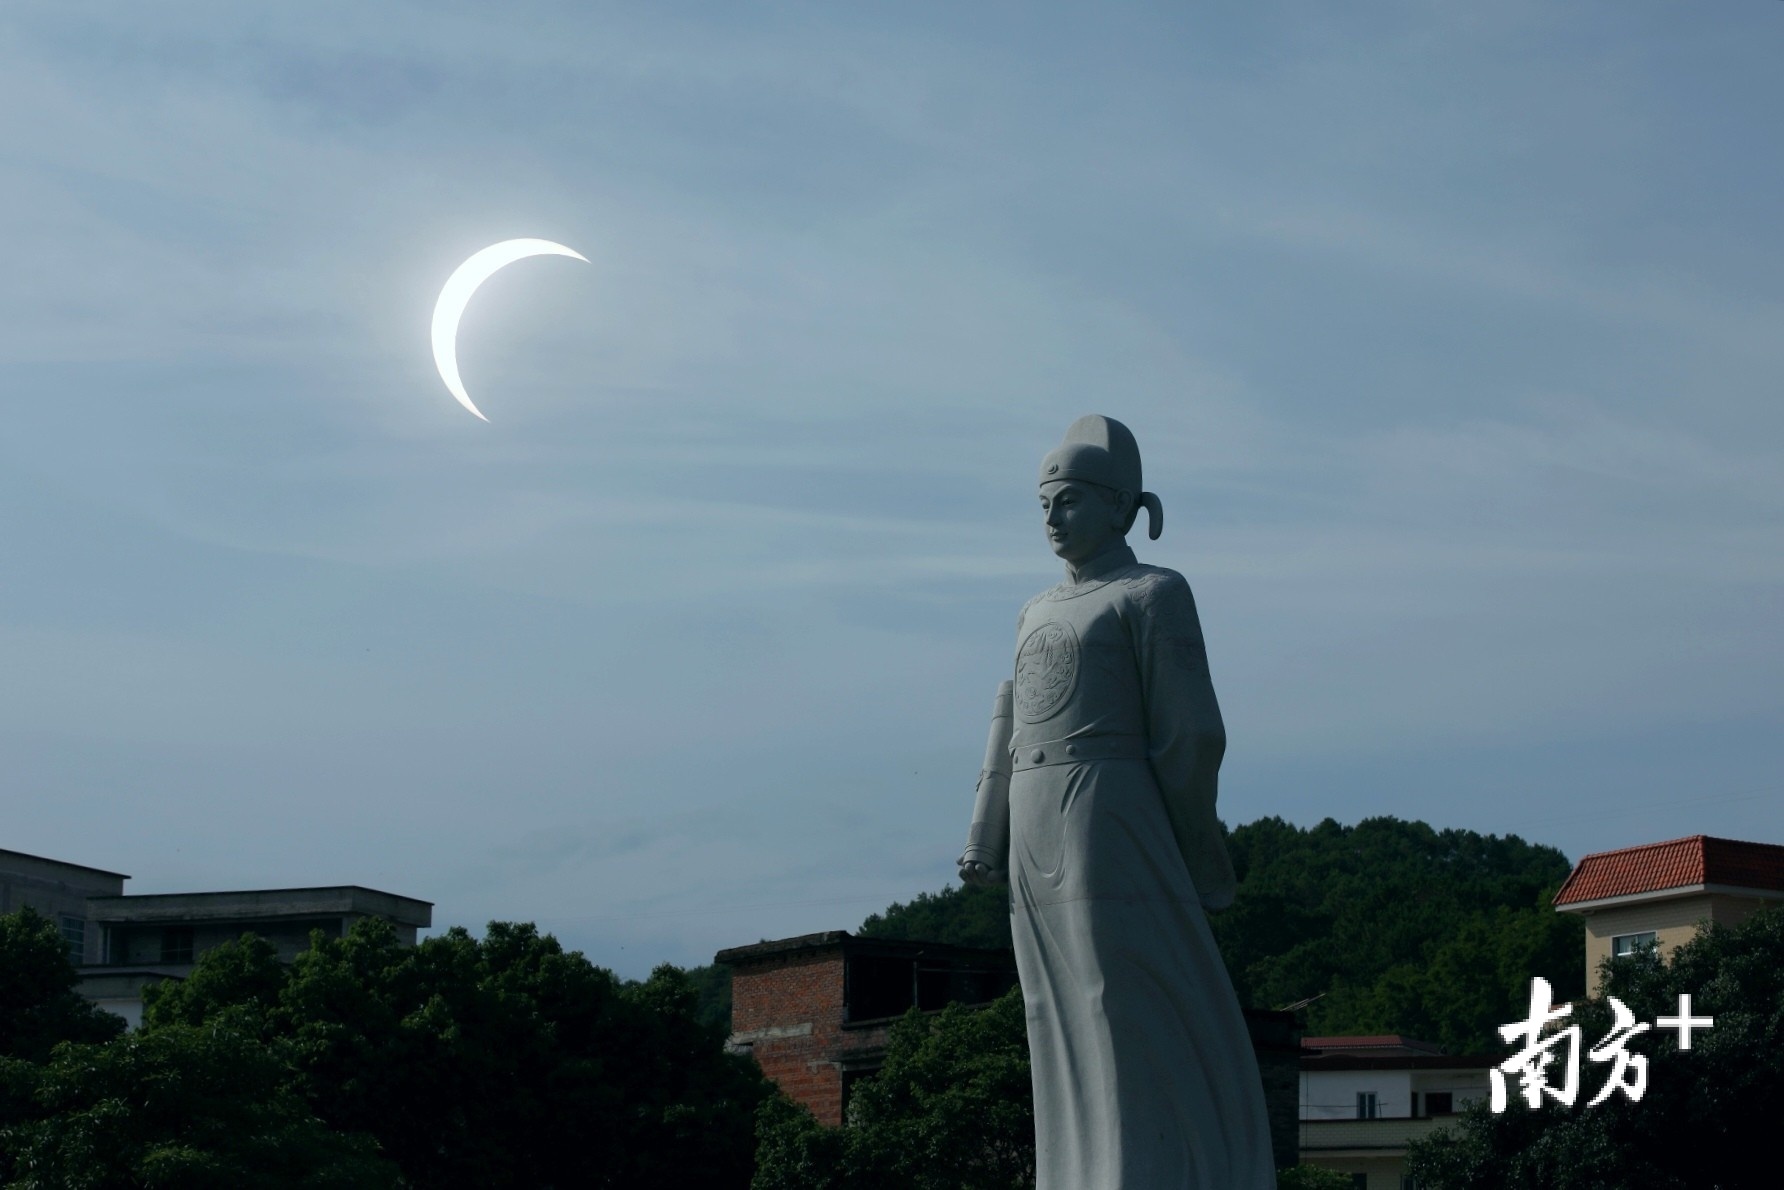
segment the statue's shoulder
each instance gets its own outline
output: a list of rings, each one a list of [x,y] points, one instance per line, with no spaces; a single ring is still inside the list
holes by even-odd
[[[1144,606],[1152,606],[1190,597],[1190,587],[1181,573],[1167,568],[1137,563],[1121,575],[1119,581],[1125,592],[1136,602]]]
[[[1055,596],[1061,589],[1061,585],[1056,585],[1032,596],[1024,604],[1017,617],[1017,624],[1018,630],[1022,627],[1030,611],[1035,605]]]
[[[1177,571],[1161,567],[1138,565],[1122,581],[1125,596],[1136,619],[1148,622],[1152,631],[1163,637],[1200,640],[1201,632],[1195,602],[1187,580]]]

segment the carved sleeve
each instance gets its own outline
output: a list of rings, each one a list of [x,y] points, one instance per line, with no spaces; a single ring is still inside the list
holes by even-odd
[[[1179,845],[1205,907],[1220,908],[1231,902],[1236,880],[1223,841],[1216,809],[1218,771],[1227,744],[1224,726],[1211,680],[1205,646],[1192,593],[1183,576],[1168,570],[1149,573],[1134,589],[1132,628],[1147,724],[1149,755]]]

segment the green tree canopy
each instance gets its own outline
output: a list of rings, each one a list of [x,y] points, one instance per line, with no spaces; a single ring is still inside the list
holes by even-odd
[[[913,1009],[890,1030],[883,1068],[857,1086],[849,1104],[847,1125],[841,1130],[824,1128],[804,1109],[779,1096],[764,1104],[758,1115],[758,1159],[754,1190],[1022,1190],[1033,1185],[1035,1164],[1033,1108],[1022,999],[1018,988],[989,1006],[975,1009],[956,1004],[930,1015]]]
[[[1689,1051],[1678,1048],[1676,1031],[1652,1029],[1635,1037],[1626,1048],[1648,1060],[1647,1088],[1639,1103],[1618,1092],[1596,1107],[1586,1105],[1601,1090],[1609,1068],[1581,1056],[1580,1094],[1571,1109],[1546,1098],[1538,1109],[1527,1109],[1512,1077],[1508,1110],[1496,1116],[1485,1103],[1473,1106],[1453,1129],[1414,1144],[1408,1163],[1420,1186],[1441,1190],[1496,1190],[1508,1186],[1540,1186],[1552,1190],[1769,1190],[1780,1181],[1774,1139],[1784,1112],[1784,909],[1757,914],[1736,928],[1710,927],[1662,962],[1651,954],[1608,962],[1604,994],[1620,999],[1641,1023],[1678,1014],[1680,994],[1692,996],[1692,1014],[1714,1017],[1714,1028],[1696,1033]],[[1596,1045],[1610,1032],[1614,1013],[1607,997],[1576,1004],[1570,1018],[1582,1026],[1584,1048]],[[1523,1007],[1506,1020],[1523,1019]]]
[[[369,1135],[342,1133],[325,1126],[288,1084],[288,1069],[256,1040],[229,1028],[177,1025],[100,1044],[64,1044],[44,1064],[0,1060],[0,1183],[21,1190],[152,1187],[173,1190],[235,1190],[240,1187],[382,1190],[399,1186],[397,1167],[379,1158],[376,1143]]]
[[[55,924],[27,907],[14,914],[0,915],[0,1056],[39,1062],[46,1060],[55,1045],[63,1041],[101,1042],[117,1035],[125,1028],[121,1018],[97,1008],[74,991],[79,978],[69,959],[66,943]]]
[[[920,893],[908,903],[894,903],[882,913],[870,915],[858,930],[859,936],[929,942],[968,947],[1009,948],[1012,943],[1007,889],[954,885],[935,893]]]
[[[664,965],[644,984],[627,985],[528,925],[492,923],[481,941],[459,927],[412,947],[399,944],[389,923],[368,918],[341,939],[314,937],[311,949],[283,968],[264,943],[252,938],[209,952],[187,982],[158,988],[146,999],[148,1031],[222,1023],[258,1038],[291,1069],[293,1087],[315,1114],[336,1130],[371,1134],[411,1184],[433,1187],[742,1187],[751,1178],[753,1112],[767,1090],[752,1064],[723,1052],[721,1031],[697,1022],[697,995],[682,971]]]
[[[1396,1032],[1433,1041],[1455,1052],[1485,1052],[1498,1044],[1493,1029],[1519,1010],[1531,975],[1544,975],[1563,996],[1584,993],[1582,924],[1575,916],[1556,913],[1549,900],[1571,867],[1555,848],[1390,818],[1373,818],[1348,827],[1329,819],[1307,829],[1271,817],[1241,826],[1227,835],[1239,880],[1233,906],[1209,919],[1243,1004],[1276,1009],[1309,1000],[1305,1027],[1313,1034]],[[892,906],[862,923],[861,935],[989,947],[1010,945],[1007,891],[957,886]]]
[[[1270,817],[1237,828],[1228,839],[1241,884],[1233,908],[1210,919],[1242,1001],[1262,1007],[1280,1007],[1317,997],[1307,1010],[1307,1031],[1314,1034],[1399,1032],[1440,1043],[1455,1052],[1486,1052],[1499,1044],[1492,1029],[1521,1011],[1531,975],[1543,975],[1565,996],[1584,991],[1583,928],[1577,917],[1556,913],[1550,900],[1571,866],[1559,850],[1522,841],[1383,817],[1347,827],[1328,819],[1307,830]]]

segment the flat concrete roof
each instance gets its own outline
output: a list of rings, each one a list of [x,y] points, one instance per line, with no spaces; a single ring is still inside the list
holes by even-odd
[[[1504,1060],[1499,1055],[1450,1055],[1428,1054],[1368,1055],[1353,1053],[1304,1053],[1300,1060],[1301,1070],[1308,1072],[1328,1071],[1457,1070],[1482,1070],[1497,1066]]]
[[[954,959],[980,963],[1000,969],[1014,967],[1013,951],[1008,948],[971,948],[939,943],[857,936],[845,931],[828,931],[778,940],[765,940],[756,944],[725,949],[717,953],[713,962],[733,966],[766,961],[785,956],[835,949],[845,950],[848,954],[887,957]]]
[[[296,919],[338,914],[357,914],[385,917],[403,926],[430,927],[432,903],[359,886],[330,886],[308,888],[103,896],[88,897],[91,919],[105,925],[158,924],[192,922],[265,921],[283,918]]]
[[[129,875],[66,861],[0,848],[0,857],[10,856],[37,862],[78,869],[98,874],[127,880],[131,878]]]

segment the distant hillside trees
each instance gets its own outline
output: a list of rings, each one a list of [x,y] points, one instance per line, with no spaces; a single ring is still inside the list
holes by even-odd
[[[1012,946],[1008,889],[955,885],[934,893],[920,893],[909,903],[894,903],[882,914],[870,915],[859,928],[859,936],[941,943],[965,947],[1008,948]]]
[[[1242,1001],[1264,1007],[1281,1007],[1318,996],[1307,1008],[1306,1029],[1312,1035],[1395,1032],[1437,1042],[1454,1052],[1492,1052],[1501,1046],[1495,1027],[1522,1015],[1532,975],[1546,977],[1561,997],[1584,995],[1583,925],[1577,916],[1555,912],[1551,898],[1571,868],[1566,856],[1552,847],[1390,818],[1367,819],[1350,828],[1328,819],[1307,830],[1270,817],[1237,828],[1228,839],[1241,884],[1233,908],[1211,920]]]
[[[1210,920],[1243,1003],[1275,1009],[1309,1000],[1305,1023],[1309,1034],[1397,1032],[1440,1043],[1454,1052],[1486,1052],[1499,1046],[1494,1028],[1520,1013],[1531,975],[1544,975],[1562,997],[1584,994],[1583,927],[1576,916],[1556,913],[1549,901],[1571,866],[1555,848],[1390,818],[1373,818],[1348,827],[1328,819],[1309,829],[1268,817],[1230,831],[1228,841],[1239,879],[1234,905]],[[954,887],[893,906],[862,923],[861,934],[975,946],[1009,946],[1008,902],[1005,890]]]

